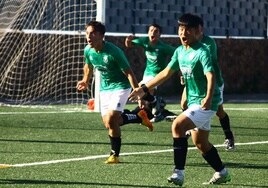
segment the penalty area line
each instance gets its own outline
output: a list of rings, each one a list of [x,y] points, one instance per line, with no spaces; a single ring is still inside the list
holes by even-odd
[[[15,167],[20,167],[33,166],[44,165],[61,163],[79,161],[92,160],[101,158],[105,158],[109,156],[110,155],[97,155],[93,156],[89,156],[77,158],[64,159],[60,160],[56,160],[37,162],[30,163],[14,164],[0,164],[0,169]],[[160,153],[171,152],[174,150],[172,149],[167,149],[165,150],[157,150],[140,152],[122,153],[119,155],[122,156],[140,155],[145,154],[153,154]],[[268,141],[260,141],[258,142],[239,143],[234,144],[237,146],[250,145],[264,144],[268,144]],[[216,147],[225,147],[224,143],[219,145],[213,145]],[[192,150],[197,149],[196,147],[189,147],[188,150]]]

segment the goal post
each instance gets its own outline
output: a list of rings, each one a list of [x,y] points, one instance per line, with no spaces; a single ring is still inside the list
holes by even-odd
[[[100,98],[99,94],[100,88],[100,72],[97,70],[95,70],[95,99],[94,97],[95,105],[94,110],[95,112],[99,112],[100,110]],[[96,0],[97,4],[97,9],[96,20],[102,22],[104,25],[105,23],[105,14],[106,0]]]
[[[88,86],[88,91],[84,92],[77,92],[76,87],[76,82],[82,78],[84,61],[83,52],[86,42],[84,30],[86,23],[92,20],[97,20],[105,23],[105,0],[85,0],[81,1],[71,0],[66,1],[58,0],[45,0],[41,1],[31,0],[4,0],[0,2],[0,93],[0,104],[32,105],[57,104],[73,104],[82,105],[86,104],[89,98],[96,98],[96,103],[99,99],[99,78],[94,78],[96,83],[95,87]],[[99,111],[98,102],[94,111]],[[95,91],[91,91],[94,87]]]

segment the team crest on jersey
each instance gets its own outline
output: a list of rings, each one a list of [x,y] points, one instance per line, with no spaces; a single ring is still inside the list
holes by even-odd
[[[191,53],[190,53],[188,57],[189,57],[189,60],[193,60],[195,56],[195,53],[193,52]]]
[[[106,63],[108,62],[108,57],[109,56],[105,55],[103,57],[103,62]]]
[[[121,103],[119,103],[118,102],[117,107],[120,107],[121,105]]]
[[[89,57],[90,61],[93,61],[93,57],[90,55]]]

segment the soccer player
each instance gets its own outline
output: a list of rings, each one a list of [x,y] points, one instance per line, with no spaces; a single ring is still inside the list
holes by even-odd
[[[109,158],[104,162],[109,164],[118,163],[119,161],[119,155],[121,147],[121,133],[120,126],[129,123],[140,123],[148,127],[151,132],[153,130],[153,126],[147,116],[146,112],[142,110],[137,113],[126,112],[128,113],[122,113],[132,88],[138,87],[138,83],[128,62],[126,57],[121,49],[109,42],[103,40],[105,33],[105,26],[101,23],[96,21],[92,21],[86,25],[86,35],[87,45],[84,50],[84,54],[85,62],[83,70],[83,79],[78,82],[76,87],[79,91],[87,89],[89,81],[92,75],[93,68],[97,69],[100,73],[101,77],[100,94],[100,102],[102,119],[105,127],[107,128],[111,144],[111,150]]]
[[[166,67],[167,63],[167,58],[172,56],[176,48],[163,42],[160,38],[162,29],[160,25],[156,24],[151,24],[148,28],[148,36],[146,37],[134,38],[134,36],[133,35],[126,37],[125,42],[125,46],[130,48],[134,46],[138,46],[143,47],[146,58],[146,66],[144,71],[143,78],[139,85],[145,84],[152,79],[161,71]],[[162,117],[161,112],[161,108],[164,108],[165,104],[164,100],[160,97],[156,97],[156,93],[157,87],[150,89],[149,93],[154,96],[155,96],[155,100],[152,102],[152,112],[154,116],[154,118],[150,120],[153,122],[161,121]]]
[[[217,150],[209,141],[209,134],[211,127],[211,119],[216,113],[220,99],[220,92],[218,87],[215,87],[215,77],[210,53],[207,47],[198,40],[197,37],[199,33],[199,23],[197,17],[189,13],[182,15],[179,19],[179,25],[178,32],[180,40],[182,44],[177,48],[172,57],[171,60],[165,69],[155,76],[155,78],[141,87],[135,88],[129,96],[130,100],[136,101],[141,98],[146,91],[164,82],[172,76],[176,72],[180,70],[184,79],[185,83],[187,104],[188,108],[184,111],[173,121],[171,129],[173,138],[174,158],[175,167],[172,175],[168,178],[168,182],[182,186],[184,182],[186,157],[187,157],[188,144],[188,140],[185,134],[187,130],[197,128],[197,130],[193,131],[192,138],[193,142],[209,165],[215,170],[215,172],[210,180],[203,184],[219,184],[231,181],[231,178],[220,157]]]
[[[225,140],[224,144],[226,144],[226,150],[229,151],[235,149],[235,145],[234,136],[231,130],[230,121],[228,114],[224,111],[223,106],[223,96],[224,82],[218,62],[217,52],[217,48],[215,40],[208,36],[204,35],[203,28],[204,22],[203,24],[203,19],[200,17],[195,15],[199,21],[199,30],[198,39],[208,47],[210,51],[214,70],[215,72],[216,83],[217,87],[219,87],[221,94],[221,100],[218,107],[216,114],[218,116],[220,123],[225,135]],[[187,108],[187,106],[185,90],[184,88],[182,96],[181,105],[182,110],[188,109]]]

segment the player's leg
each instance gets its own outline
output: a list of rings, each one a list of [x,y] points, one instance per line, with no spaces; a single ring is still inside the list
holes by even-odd
[[[184,114],[181,114],[173,121],[172,126],[173,145],[174,161],[174,166],[175,164],[174,170],[171,176],[169,177],[168,178],[168,182],[176,184],[181,186],[184,182],[184,170],[186,161],[188,146],[188,141],[186,135],[185,137],[185,132],[188,130],[195,128],[195,126],[191,120]]]
[[[218,116],[221,126],[225,135],[225,139],[226,149],[227,151],[235,149],[235,144],[233,132],[231,131],[230,120],[228,114],[224,111],[223,104],[223,93],[224,85],[223,85],[218,89],[220,89],[221,95],[222,100],[219,105],[218,108],[216,115]]]
[[[214,174],[212,179],[207,183],[212,184],[216,184],[225,183],[230,180],[230,175],[229,175],[227,170],[222,162],[217,150],[209,141],[209,132],[211,128],[211,124],[210,123],[211,119],[215,114],[215,112],[210,110],[203,110],[200,108],[195,110],[193,115],[192,110],[190,106],[190,114],[188,109],[184,113],[193,121],[197,128],[191,131],[192,137],[193,142],[198,149],[201,153],[203,157],[211,167],[215,170],[215,174]]]
[[[147,112],[145,109],[140,109],[139,107],[139,109],[132,111],[124,109],[123,109],[121,114],[121,118],[119,121],[120,126],[121,126],[132,123],[137,123],[141,124],[145,126],[151,131],[153,131],[153,126],[148,117]],[[128,99],[129,93],[125,94],[124,92],[123,95],[120,95],[121,97],[119,105],[121,110],[122,109],[122,105],[123,103],[125,107],[126,102]],[[142,101],[139,101],[140,104]],[[142,105],[138,105],[140,106]]]
[[[209,131],[205,130],[198,129],[193,131],[192,130],[192,135],[193,143],[194,143],[201,153],[203,157],[207,162],[214,170],[215,172],[210,180],[203,184],[218,184],[225,183],[231,180],[231,178],[220,157],[216,148],[210,143],[208,139],[209,135]]]
[[[103,122],[105,126],[108,130],[111,146],[111,148],[110,157],[104,162],[110,164],[111,164],[120,162],[119,161],[119,157],[121,146],[121,132],[120,125],[122,124],[123,120],[122,116],[121,115],[129,96],[131,89],[121,89],[123,90],[112,91],[108,91],[100,92],[100,96],[101,112],[103,120]]]
[[[105,162],[105,163],[110,164],[119,163],[119,157],[121,146],[121,130],[118,122],[119,122],[121,116],[121,112],[112,110],[108,110],[106,114],[103,116],[102,116],[105,127],[108,129],[108,133],[110,141],[111,147],[110,155],[106,161]]]
[[[145,96],[145,98],[147,97],[146,101],[148,101],[147,109],[151,110],[151,112],[154,116],[151,120],[151,122],[157,122],[163,120],[163,118],[161,112],[161,103],[160,98],[159,98],[156,96],[157,88],[156,86],[155,88],[152,88],[148,93],[150,94],[147,96]],[[140,86],[147,83],[148,82],[154,78],[154,76],[145,76],[144,74],[143,79],[139,84]]]

